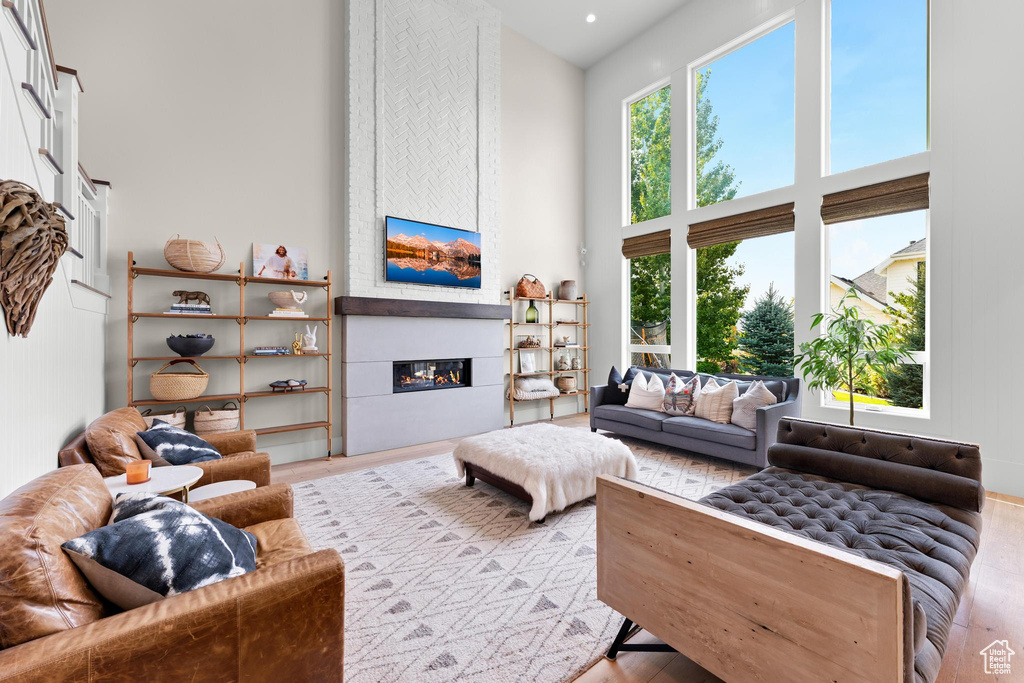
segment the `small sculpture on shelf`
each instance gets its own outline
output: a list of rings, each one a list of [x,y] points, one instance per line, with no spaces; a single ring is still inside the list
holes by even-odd
[[[303,354],[317,354],[318,350],[316,343],[317,330],[318,326],[314,325],[311,331],[308,325],[306,327],[306,334],[302,336],[303,344],[300,349]]]
[[[174,290],[171,295],[179,297],[178,304],[188,304],[195,300],[199,304],[211,305],[211,299],[207,293],[200,291]]]
[[[295,333],[294,340],[291,344],[292,350],[293,355],[302,355],[302,342],[300,338],[302,336],[298,333]]]
[[[524,335],[526,336],[521,336],[518,344],[518,348],[541,348],[541,342],[539,336],[533,335]]]
[[[273,393],[281,392],[285,393],[295,391],[304,391],[307,381],[304,379],[301,380],[291,379],[280,380],[269,383]]]

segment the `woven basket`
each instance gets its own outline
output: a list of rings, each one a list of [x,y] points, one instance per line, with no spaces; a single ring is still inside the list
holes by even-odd
[[[154,419],[159,419],[175,427],[184,429],[186,421],[186,409],[183,405],[172,412],[157,413],[153,413],[152,409],[145,410],[141,414],[148,428],[152,428]]]
[[[198,436],[238,431],[240,410],[234,401],[224,404],[220,410],[212,410],[206,405],[194,412],[194,431]]]
[[[181,359],[168,362],[150,376],[150,391],[155,400],[179,401],[191,400],[203,394],[209,382],[209,375],[195,361],[188,359]],[[180,363],[185,363],[194,367],[198,373],[163,372],[169,367]]]
[[[168,240],[163,250],[166,261],[174,268],[182,271],[191,272],[209,273],[217,270],[223,266],[226,260],[226,255],[218,240],[213,244],[196,240],[180,239],[180,235],[175,235],[175,237]]]
[[[517,283],[516,288],[516,294],[517,298],[526,299],[542,299],[546,298],[546,289],[542,282],[532,274],[524,274]]]
[[[575,376],[571,375],[561,375],[556,378],[556,387],[563,393],[570,393],[576,391],[577,385],[577,380]]]

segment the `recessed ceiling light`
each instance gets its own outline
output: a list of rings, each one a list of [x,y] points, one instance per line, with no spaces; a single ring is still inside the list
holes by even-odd
[[[596,19],[596,15],[592,13],[586,16],[586,20],[588,23],[592,23],[597,20]]]

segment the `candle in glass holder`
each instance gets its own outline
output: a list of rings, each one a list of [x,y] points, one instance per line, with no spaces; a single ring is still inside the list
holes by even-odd
[[[152,463],[150,460],[142,459],[133,461],[126,463],[126,483],[130,485],[144,483],[150,480],[150,468]]]

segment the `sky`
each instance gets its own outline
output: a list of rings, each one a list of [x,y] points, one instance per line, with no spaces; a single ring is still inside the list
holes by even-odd
[[[462,238],[477,246],[481,244],[479,233],[462,231],[440,226],[426,224],[388,216],[387,225],[387,236],[394,236],[402,234],[410,236],[422,235],[431,241],[449,242]]]
[[[927,148],[926,0],[832,0],[832,83],[831,170],[840,172],[920,152]],[[725,143],[716,157],[734,168],[740,197],[793,184],[794,164],[794,26],[792,22],[709,64],[711,78],[705,93],[719,119],[718,135]],[[877,265],[892,252],[925,235],[923,212],[832,226],[829,235],[833,273],[852,278]],[[747,241],[739,246],[732,263],[745,265],[744,283],[752,286],[746,309],[773,284],[787,299],[793,298],[793,235],[789,234]]]

